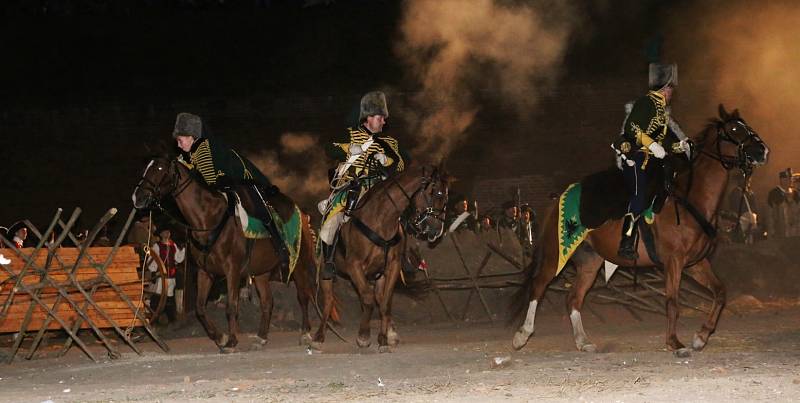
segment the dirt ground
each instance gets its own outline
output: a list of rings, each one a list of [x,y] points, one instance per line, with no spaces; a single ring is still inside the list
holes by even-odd
[[[559,401],[797,401],[800,397],[800,305],[794,300],[764,302],[755,310],[752,304],[732,301],[736,314],[726,311],[706,350],[681,359],[664,350],[665,319],[659,315],[642,314],[640,321],[616,306],[601,306],[584,316],[587,331],[599,348],[597,353],[575,352],[568,317],[562,313],[562,297],[555,295],[538,316],[536,333],[526,347],[517,353],[509,347],[513,331],[499,324],[460,322],[398,326],[402,342],[391,354],[378,354],[376,344],[363,350],[330,337],[323,353],[311,352],[298,345],[298,331],[272,329],[269,344],[260,350],[252,349],[252,339],[245,335],[240,339],[241,352],[223,356],[203,334],[168,339],[172,352],[163,354],[151,341],[142,343],[145,354],[126,353],[121,359],[94,364],[76,348],[62,359],[48,358],[0,365],[0,402],[189,401],[249,402],[254,401],[527,401],[536,400]],[[680,320],[679,337],[687,343],[703,318],[688,311]],[[187,320],[184,331],[164,332],[171,335],[185,334],[197,328]],[[346,337],[353,341],[356,326],[349,324],[343,329]],[[509,356],[509,363],[494,368],[493,360]]]

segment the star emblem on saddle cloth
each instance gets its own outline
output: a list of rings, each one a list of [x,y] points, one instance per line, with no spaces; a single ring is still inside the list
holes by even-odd
[[[567,234],[569,238],[573,238],[577,235],[577,231],[579,230],[580,225],[577,221],[577,218],[574,216],[569,218],[566,222],[566,227],[565,229]]]

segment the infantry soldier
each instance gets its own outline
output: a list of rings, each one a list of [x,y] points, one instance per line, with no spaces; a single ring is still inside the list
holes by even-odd
[[[457,198],[453,206],[452,212],[448,212],[447,222],[448,230],[451,233],[458,230],[464,229],[468,229],[473,231],[477,231],[477,221],[473,214],[469,212],[469,203],[467,199],[463,197]]]
[[[254,215],[263,221],[270,233],[273,244],[284,266],[288,265],[288,253],[280,235],[277,227],[267,209],[267,204],[270,197],[277,195],[279,191],[255,165],[236,151],[228,147],[216,137],[212,137],[205,122],[198,116],[188,113],[178,113],[173,134],[179,148],[183,151],[180,160],[199,173],[207,185],[218,189],[235,188],[241,190],[249,196]],[[239,194],[244,200],[246,194]]]
[[[400,150],[396,139],[381,133],[389,114],[385,93],[378,91],[373,91],[364,95],[360,101],[359,126],[355,128],[348,128],[348,139],[344,142],[330,144],[327,148],[328,155],[340,162],[333,175],[331,182],[332,193],[327,199],[320,202],[318,207],[323,216],[320,235],[325,263],[321,275],[322,279],[333,279],[335,274],[334,255],[337,235],[339,228],[356,206],[361,196],[374,185],[390,175],[403,171],[407,162],[405,156]]]
[[[167,300],[165,308],[169,322],[174,322],[177,318],[177,312],[175,298],[174,294],[176,285],[177,265],[185,260],[185,248],[180,248],[171,238],[171,231],[167,228],[163,228],[159,233],[159,241],[154,244],[150,253],[157,254],[165,266],[167,278]],[[157,295],[161,295],[166,291],[162,289],[162,281],[160,276],[156,276],[150,291]],[[158,266],[155,260],[151,259],[148,268],[151,273],[158,273]],[[158,308],[159,298],[150,298],[150,305],[151,309],[154,313]]]
[[[667,155],[666,144],[671,143],[670,151],[677,153],[689,150],[686,140],[675,139],[676,135],[670,129],[668,108],[674,88],[677,84],[677,66],[673,65],[651,64],[649,71],[649,82],[650,92],[635,101],[629,115],[625,119],[622,136],[613,145],[619,157],[630,199],[628,211],[623,220],[621,241],[618,253],[620,257],[634,260],[638,258],[636,250],[636,222],[649,203],[647,191],[648,178],[653,169],[664,169],[663,160]],[[670,168],[665,174],[667,188],[673,174]],[[667,138],[671,132],[674,138]]]
[[[772,189],[768,195],[768,201],[771,211],[769,223],[768,233],[771,237],[782,238],[799,235],[797,232],[798,210],[800,203],[800,196],[792,184],[792,171],[790,167],[779,173],[779,185]]]
[[[516,234],[519,228],[519,209],[516,202],[512,201],[507,201],[502,204],[503,212],[502,216],[498,220],[498,228],[506,228],[510,230]]]

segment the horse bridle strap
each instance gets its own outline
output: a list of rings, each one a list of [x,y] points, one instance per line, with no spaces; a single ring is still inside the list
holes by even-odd
[[[235,194],[227,193],[227,207],[222,219],[220,221],[215,228],[211,230],[206,244],[203,244],[194,237],[194,235],[190,234],[189,239],[193,246],[205,254],[209,254],[214,245],[219,238],[219,236],[230,218],[235,214]],[[200,232],[202,231],[192,230],[190,228],[190,232]]]
[[[715,227],[709,222],[699,210],[686,199],[676,194],[671,195],[675,200],[675,201],[686,209],[698,223],[706,234],[712,239],[717,236],[717,231]]]
[[[398,229],[394,237],[388,240],[384,239],[357,217],[351,215],[350,220],[361,233],[374,244],[382,248],[384,255],[384,264],[381,273],[385,272],[388,261],[388,250],[395,246],[401,241],[402,237],[401,231]]]

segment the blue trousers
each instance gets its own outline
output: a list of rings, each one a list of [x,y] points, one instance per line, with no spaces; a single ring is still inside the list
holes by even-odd
[[[628,160],[634,162],[633,166],[623,163],[623,175],[629,197],[629,201],[628,212],[633,214],[637,218],[646,208],[648,203],[647,196],[647,191],[648,179],[646,171],[641,168],[646,159],[647,155],[644,151],[637,150],[627,155]],[[648,164],[654,163],[652,156]]]

